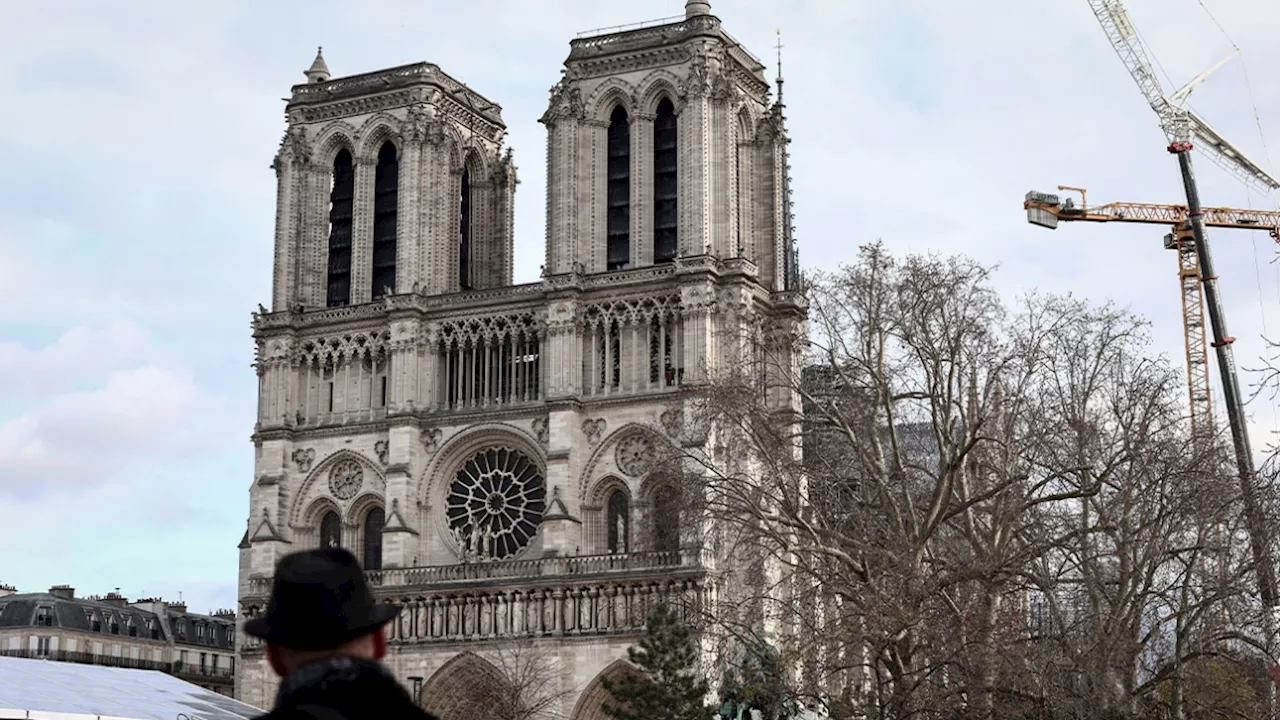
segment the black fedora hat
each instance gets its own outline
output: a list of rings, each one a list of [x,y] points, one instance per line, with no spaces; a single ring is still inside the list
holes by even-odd
[[[351,553],[340,548],[327,548],[292,553],[283,557],[277,565],[272,592],[265,614],[247,621],[243,631],[272,645],[301,650],[318,650],[335,648],[378,629],[399,614],[400,606],[376,602],[360,565]]]

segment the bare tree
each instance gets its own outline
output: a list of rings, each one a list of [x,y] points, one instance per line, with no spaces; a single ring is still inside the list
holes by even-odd
[[[573,695],[573,688],[563,685],[564,675],[555,656],[539,646],[534,640],[515,640],[499,644],[493,655],[495,665],[503,680],[495,690],[492,707],[494,720],[560,720],[567,717],[571,708],[567,706]]]
[[[808,290],[812,338],[799,348],[804,360],[797,369],[792,346],[763,321],[740,359],[698,392],[711,451],[689,454],[703,511],[731,530],[716,538],[725,551],[743,556],[747,588],[726,596],[741,607],[719,619],[744,635],[773,612],[783,658],[796,667],[795,689],[852,714],[874,708],[880,717],[1101,716],[1136,713],[1162,702],[1182,708],[1168,688],[1187,660],[1229,655],[1225,642],[1249,635],[1228,611],[1241,596],[1248,561],[1232,553],[1238,505],[1210,454],[1189,443],[1176,370],[1149,355],[1144,323],[1122,311],[1060,297],[1031,297],[1010,308],[989,287],[990,270],[962,258],[910,257],[898,262],[879,246],[870,246],[853,266],[816,277]],[[796,396],[804,402],[804,419],[787,410]]]

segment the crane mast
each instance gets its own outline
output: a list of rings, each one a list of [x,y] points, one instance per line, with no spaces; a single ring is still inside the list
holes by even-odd
[[[1200,441],[1211,439],[1214,431],[1205,306],[1203,291],[1203,275],[1191,230],[1189,208],[1185,205],[1121,202],[1089,206],[1085,188],[1060,185],[1057,190],[1080,193],[1079,206],[1069,197],[1064,199],[1055,194],[1031,191],[1027,194],[1024,203],[1029,223],[1054,229],[1062,222],[1125,223],[1152,224],[1170,227],[1171,233],[1165,236],[1165,248],[1177,251],[1178,272],[1182,301],[1190,415],[1193,436]],[[1203,222],[1208,227],[1254,230],[1268,230],[1273,238],[1280,242],[1280,211],[1212,207],[1202,209]]]
[[[1259,595],[1265,609],[1268,649],[1272,645],[1277,597],[1273,566],[1265,520],[1255,486],[1256,473],[1232,346],[1235,339],[1229,335],[1205,228],[1204,210],[1201,206],[1191,157],[1192,141],[1215,162],[1245,182],[1270,192],[1280,188],[1280,183],[1189,110],[1170,101],[1154,72],[1149,55],[1120,0],[1087,0],[1109,40],[1158,118],[1169,142],[1168,151],[1177,157],[1186,199],[1192,246],[1198,258],[1200,276],[1222,383],[1252,555],[1255,563]],[[1184,100],[1192,87],[1205,79],[1208,73],[1203,73],[1174,97]]]

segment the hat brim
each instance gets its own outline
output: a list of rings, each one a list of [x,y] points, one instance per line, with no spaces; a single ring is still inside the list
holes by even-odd
[[[297,632],[275,627],[267,615],[250,619],[245,622],[243,630],[246,634],[260,639],[269,644],[300,650],[320,650],[339,646],[364,635],[370,634],[388,623],[399,615],[402,609],[400,605],[385,603],[380,603],[373,606],[366,617],[360,622],[344,629],[340,635],[324,637],[308,631]]]

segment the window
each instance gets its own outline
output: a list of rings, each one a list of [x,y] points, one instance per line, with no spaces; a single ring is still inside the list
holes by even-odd
[[[118,617],[113,616],[109,618],[109,632],[114,635],[120,634],[120,627]]]
[[[202,652],[200,655],[200,662],[199,666],[202,673],[206,671],[207,667],[207,653]]]
[[[196,637],[199,641],[203,641],[205,638],[205,626],[201,623],[195,624],[196,633]]]
[[[661,552],[673,552],[680,550],[680,519],[679,494],[676,488],[668,484],[658,489],[654,496],[654,550]]]
[[[464,163],[460,184],[459,249],[459,287],[463,290],[471,289],[473,285],[471,273],[471,250],[472,246],[471,227],[471,194],[469,169]]]
[[[102,624],[101,619],[97,612],[93,611],[85,611],[88,618],[91,631],[98,632],[102,630]]]
[[[372,295],[375,299],[395,291],[396,274],[398,196],[398,162],[396,148],[392,142],[386,141],[379,151],[375,172]]]
[[[188,635],[187,622],[184,620],[180,620],[176,625],[175,631],[177,640],[182,641],[186,641]]]
[[[47,636],[42,636],[37,638],[37,653],[42,656],[47,655],[51,652],[51,637]]]
[[[320,524],[320,547],[325,548],[331,548],[341,547],[341,522],[339,517],[336,512],[329,511],[323,517]]]
[[[602,390],[607,387],[611,389],[618,389],[620,385],[621,332],[619,322],[611,319],[596,340],[597,365],[598,373],[596,378],[597,389]]]
[[[678,157],[677,134],[677,123],[673,103],[665,98],[658,105],[654,128],[654,263],[674,262],[677,252],[678,202],[677,169]]]
[[[363,566],[364,570],[381,570],[382,556],[382,531],[385,524],[385,514],[383,508],[375,507],[366,514],[364,522],[363,535],[363,553],[364,557]]]
[[[352,245],[352,227],[354,188],[354,169],[350,153],[343,148],[334,160],[330,212],[330,231],[328,245],[328,268],[327,307],[350,305]]]
[[[153,639],[159,639],[160,635],[160,631],[153,618],[147,618],[145,621],[145,625],[149,636]]]
[[[627,553],[629,548],[629,501],[625,492],[621,490],[615,490],[609,497],[607,505],[607,541],[609,553],[620,554]]]
[[[629,119],[625,110],[620,105],[612,113],[608,129],[607,154],[607,244],[606,253],[608,271],[626,268],[630,260],[630,147]]]
[[[36,626],[49,627],[53,626],[53,621],[51,608],[46,607],[42,607],[37,609],[36,620]]]
[[[386,408],[388,396],[388,379],[385,375],[380,378],[380,394],[381,398],[380,405]]]

